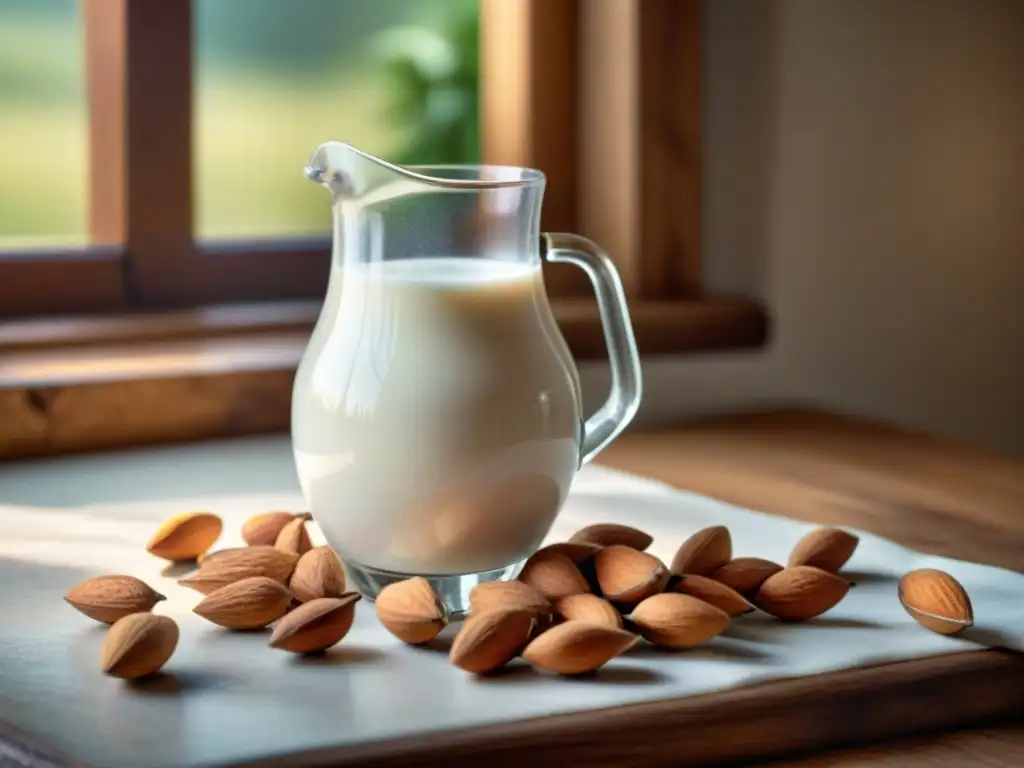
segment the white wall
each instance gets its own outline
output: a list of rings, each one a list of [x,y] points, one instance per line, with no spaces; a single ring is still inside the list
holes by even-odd
[[[650,361],[646,365],[647,395],[640,422],[665,422],[782,399],[800,399],[1024,453],[1024,0],[706,0],[704,226],[705,277],[712,288],[762,296],[774,315],[773,343],[761,352]],[[596,400],[608,380],[600,366],[586,367],[587,392]]]

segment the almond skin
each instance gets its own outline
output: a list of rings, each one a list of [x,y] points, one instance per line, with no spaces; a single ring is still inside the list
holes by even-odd
[[[792,566],[784,569],[765,580],[754,596],[753,603],[763,611],[784,621],[799,621],[811,619],[824,613],[839,603],[849,590],[849,583],[835,575],[812,566]]]
[[[453,665],[469,672],[484,673],[493,671],[505,665],[526,645],[533,627],[535,616],[531,611],[517,608],[486,611],[471,615],[462,626],[451,647],[449,658]]]
[[[587,526],[573,534],[569,541],[573,543],[587,543],[603,547],[617,545],[625,546],[642,551],[651,545],[653,538],[644,531],[624,525],[606,523]]]
[[[568,621],[551,629],[532,640],[522,652],[522,656],[535,667],[562,675],[576,675],[593,671],[632,647],[638,642],[639,636],[622,629],[577,621]]]
[[[616,608],[606,600],[593,594],[577,594],[560,599],[555,605],[555,612],[566,621],[576,621],[607,626],[615,628],[622,628],[623,624],[622,616]]]
[[[264,576],[287,585],[300,557],[293,553],[284,552],[272,547],[263,545],[230,549],[218,552],[205,559],[196,573],[178,583],[196,590],[205,596],[223,587],[253,576]]]
[[[208,595],[192,610],[198,615],[218,625],[229,629],[246,630],[262,628],[284,616],[291,604],[292,595],[279,581],[263,576],[255,576],[221,587]]]
[[[518,580],[530,585],[549,600],[553,601],[569,595],[590,592],[589,585],[577,566],[565,555],[554,552],[538,552],[529,559],[519,576]]]
[[[386,629],[405,643],[416,645],[430,641],[442,631],[448,622],[447,612],[429,581],[421,577],[416,577],[387,585],[380,591],[375,602],[376,615]]]
[[[479,584],[471,590],[469,597],[472,614],[481,613],[487,611],[517,608],[529,611],[536,616],[545,616],[551,612],[551,603],[538,591],[526,583],[519,581],[509,581],[505,582],[491,582]]]
[[[296,518],[294,514],[284,511],[272,511],[255,515],[248,518],[243,525],[241,535],[246,544],[250,546],[261,545],[273,546],[282,529]]]
[[[340,559],[330,546],[320,546],[312,549],[300,557],[289,580],[289,588],[297,600],[304,602],[318,598],[329,597],[336,598],[346,594],[346,575]]]
[[[648,598],[637,606],[630,618],[645,639],[659,646],[675,649],[688,648],[703,644],[719,634],[729,625],[730,619],[726,612],[693,596],[676,593],[662,593]]]
[[[602,593],[608,600],[617,605],[628,608],[651,596],[664,590],[670,575],[669,571],[659,559],[645,552],[621,545],[609,545],[595,555],[594,561],[596,577]]]
[[[105,637],[101,652],[101,667],[103,672],[111,676],[127,679],[139,678],[156,672],[170,659],[178,643],[179,631],[177,624],[169,617],[145,613],[136,613],[125,616],[113,624]]]
[[[766,579],[784,569],[781,565],[765,559],[750,557],[735,558],[710,574],[710,578],[728,586],[745,596],[752,596]]]
[[[755,610],[754,606],[742,595],[730,587],[708,577],[693,575],[685,575],[672,587],[672,591],[682,594],[690,595],[718,608],[733,617],[749,613]]]
[[[576,542],[562,542],[551,544],[537,551],[537,555],[554,552],[564,555],[578,565],[594,555],[603,546],[588,542],[578,541]]]
[[[788,560],[788,566],[809,565],[836,574],[847,562],[856,550],[859,540],[857,536],[836,528],[819,527],[811,531],[799,540],[793,549]]]
[[[148,612],[159,602],[167,599],[142,581],[132,576],[122,575],[108,575],[85,580],[69,590],[64,599],[73,607],[88,617],[110,625],[129,614]]]
[[[959,582],[949,574],[935,569],[919,569],[908,573],[900,580],[898,593],[901,604],[916,621],[928,629],[939,634],[951,635],[973,625],[973,609],[967,592]]]
[[[313,598],[287,614],[277,623],[268,643],[270,647],[298,654],[305,654],[321,652],[339,643],[349,631],[354,621],[356,603],[362,598],[359,593],[353,592],[340,597],[325,597]]]
[[[275,549],[288,553],[293,553],[301,556],[310,551],[313,547],[306,525],[305,517],[296,517],[282,528],[274,544]]]
[[[208,551],[220,536],[223,526],[221,518],[213,513],[205,512],[185,512],[171,517],[162,524],[147,545],[147,551],[156,556],[173,562],[193,560]]]
[[[681,544],[673,558],[671,565],[672,572],[679,574],[709,575],[732,559],[732,544],[730,532],[725,526],[712,526],[698,531]]]

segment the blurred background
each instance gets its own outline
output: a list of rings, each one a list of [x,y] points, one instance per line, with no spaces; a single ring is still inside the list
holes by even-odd
[[[478,61],[479,1],[475,0],[309,0],[285,3],[275,0],[194,0],[194,48],[196,228],[199,237],[309,234],[329,231],[331,219],[319,189],[303,180],[301,170],[313,149],[323,141],[341,138],[372,153],[401,163],[477,161],[479,152]],[[0,0],[0,245],[87,241],[88,129],[82,28],[78,0]],[[63,170],[60,175],[37,172],[41,156]]]

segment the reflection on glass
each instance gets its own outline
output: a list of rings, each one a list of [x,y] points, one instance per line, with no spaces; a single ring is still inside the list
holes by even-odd
[[[242,237],[329,233],[331,216],[318,187],[305,181],[301,172],[312,151],[325,140],[342,140],[398,163],[475,162],[478,158],[478,0],[245,0],[195,0],[195,83],[194,150],[197,234],[202,237]]]
[[[87,145],[88,135],[82,35],[76,0],[0,0],[0,249],[70,241],[84,242],[87,229]]]

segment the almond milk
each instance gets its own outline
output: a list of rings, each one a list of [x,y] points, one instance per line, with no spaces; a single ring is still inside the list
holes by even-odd
[[[522,560],[538,547],[562,504],[578,466],[581,419],[579,383],[570,354],[550,312],[538,266],[478,258],[431,257],[335,268],[322,312],[296,376],[292,415],[293,446],[301,486],[315,519],[332,546],[351,564],[400,574],[453,575],[498,569]]]

